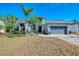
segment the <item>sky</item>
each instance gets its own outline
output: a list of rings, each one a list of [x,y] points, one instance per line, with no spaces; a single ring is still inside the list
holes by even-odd
[[[45,18],[47,21],[52,20],[57,20],[57,19],[66,21],[70,21],[74,19],[77,19],[78,21],[79,17],[79,3],[24,3],[26,4],[22,4],[27,8],[31,8],[30,7],[34,8],[34,12],[30,14],[31,17],[36,16],[41,16],[45,17]],[[0,15],[3,16],[7,16],[8,14],[12,14],[22,19],[25,19],[25,16],[20,5],[18,3],[14,4],[16,3],[0,3]]]

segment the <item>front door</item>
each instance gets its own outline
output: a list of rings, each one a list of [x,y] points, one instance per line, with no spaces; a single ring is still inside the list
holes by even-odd
[[[38,29],[38,33],[42,33],[42,26],[39,26]]]

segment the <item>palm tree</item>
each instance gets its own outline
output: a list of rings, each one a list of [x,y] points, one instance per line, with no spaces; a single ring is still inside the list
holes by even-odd
[[[35,10],[32,8],[28,8],[30,9],[24,8],[26,7],[22,4],[20,4],[22,8],[23,12],[26,18],[27,15],[27,18],[30,14],[31,13]]]
[[[76,22],[76,19],[73,19],[72,22]]]
[[[26,18],[27,16],[27,21],[29,19],[29,15],[35,10],[32,8],[28,8],[30,9],[24,8],[26,7],[22,4],[19,5],[22,7],[23,12],[25,16]],[[25,33],[29,32],[27,31],[29,30],[25,30]]]

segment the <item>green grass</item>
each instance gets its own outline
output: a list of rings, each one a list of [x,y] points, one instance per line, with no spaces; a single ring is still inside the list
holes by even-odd
[[[28,36],[17,37],[17,36],[12,38],[8,38],[7,36],[0,37],[0,55],[5,56],[3,55],[8,56],[6,55],[13,56],[11,55],[16,56],[20,55],[18,56],[22,55],[20,56],[26,55],[24,56],[29,55],[42,55],[46,56],[47,55],[52,55],[50,56],[55,55],[59,55],[57,56],[62,55],[79,55],[79,47],[76,46],[67,42],[55,37],[51,38],[42,37],[36,36],[32,36],[26,35]]]

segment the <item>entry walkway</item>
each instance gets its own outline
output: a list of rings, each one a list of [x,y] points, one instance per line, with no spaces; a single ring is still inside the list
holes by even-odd
[[[79,46],[79,35],[70,35],[58,34],[47,35],[39,34],[38,36],[51,37],[57,37],[61,39],[69,42],[78,46]]]

